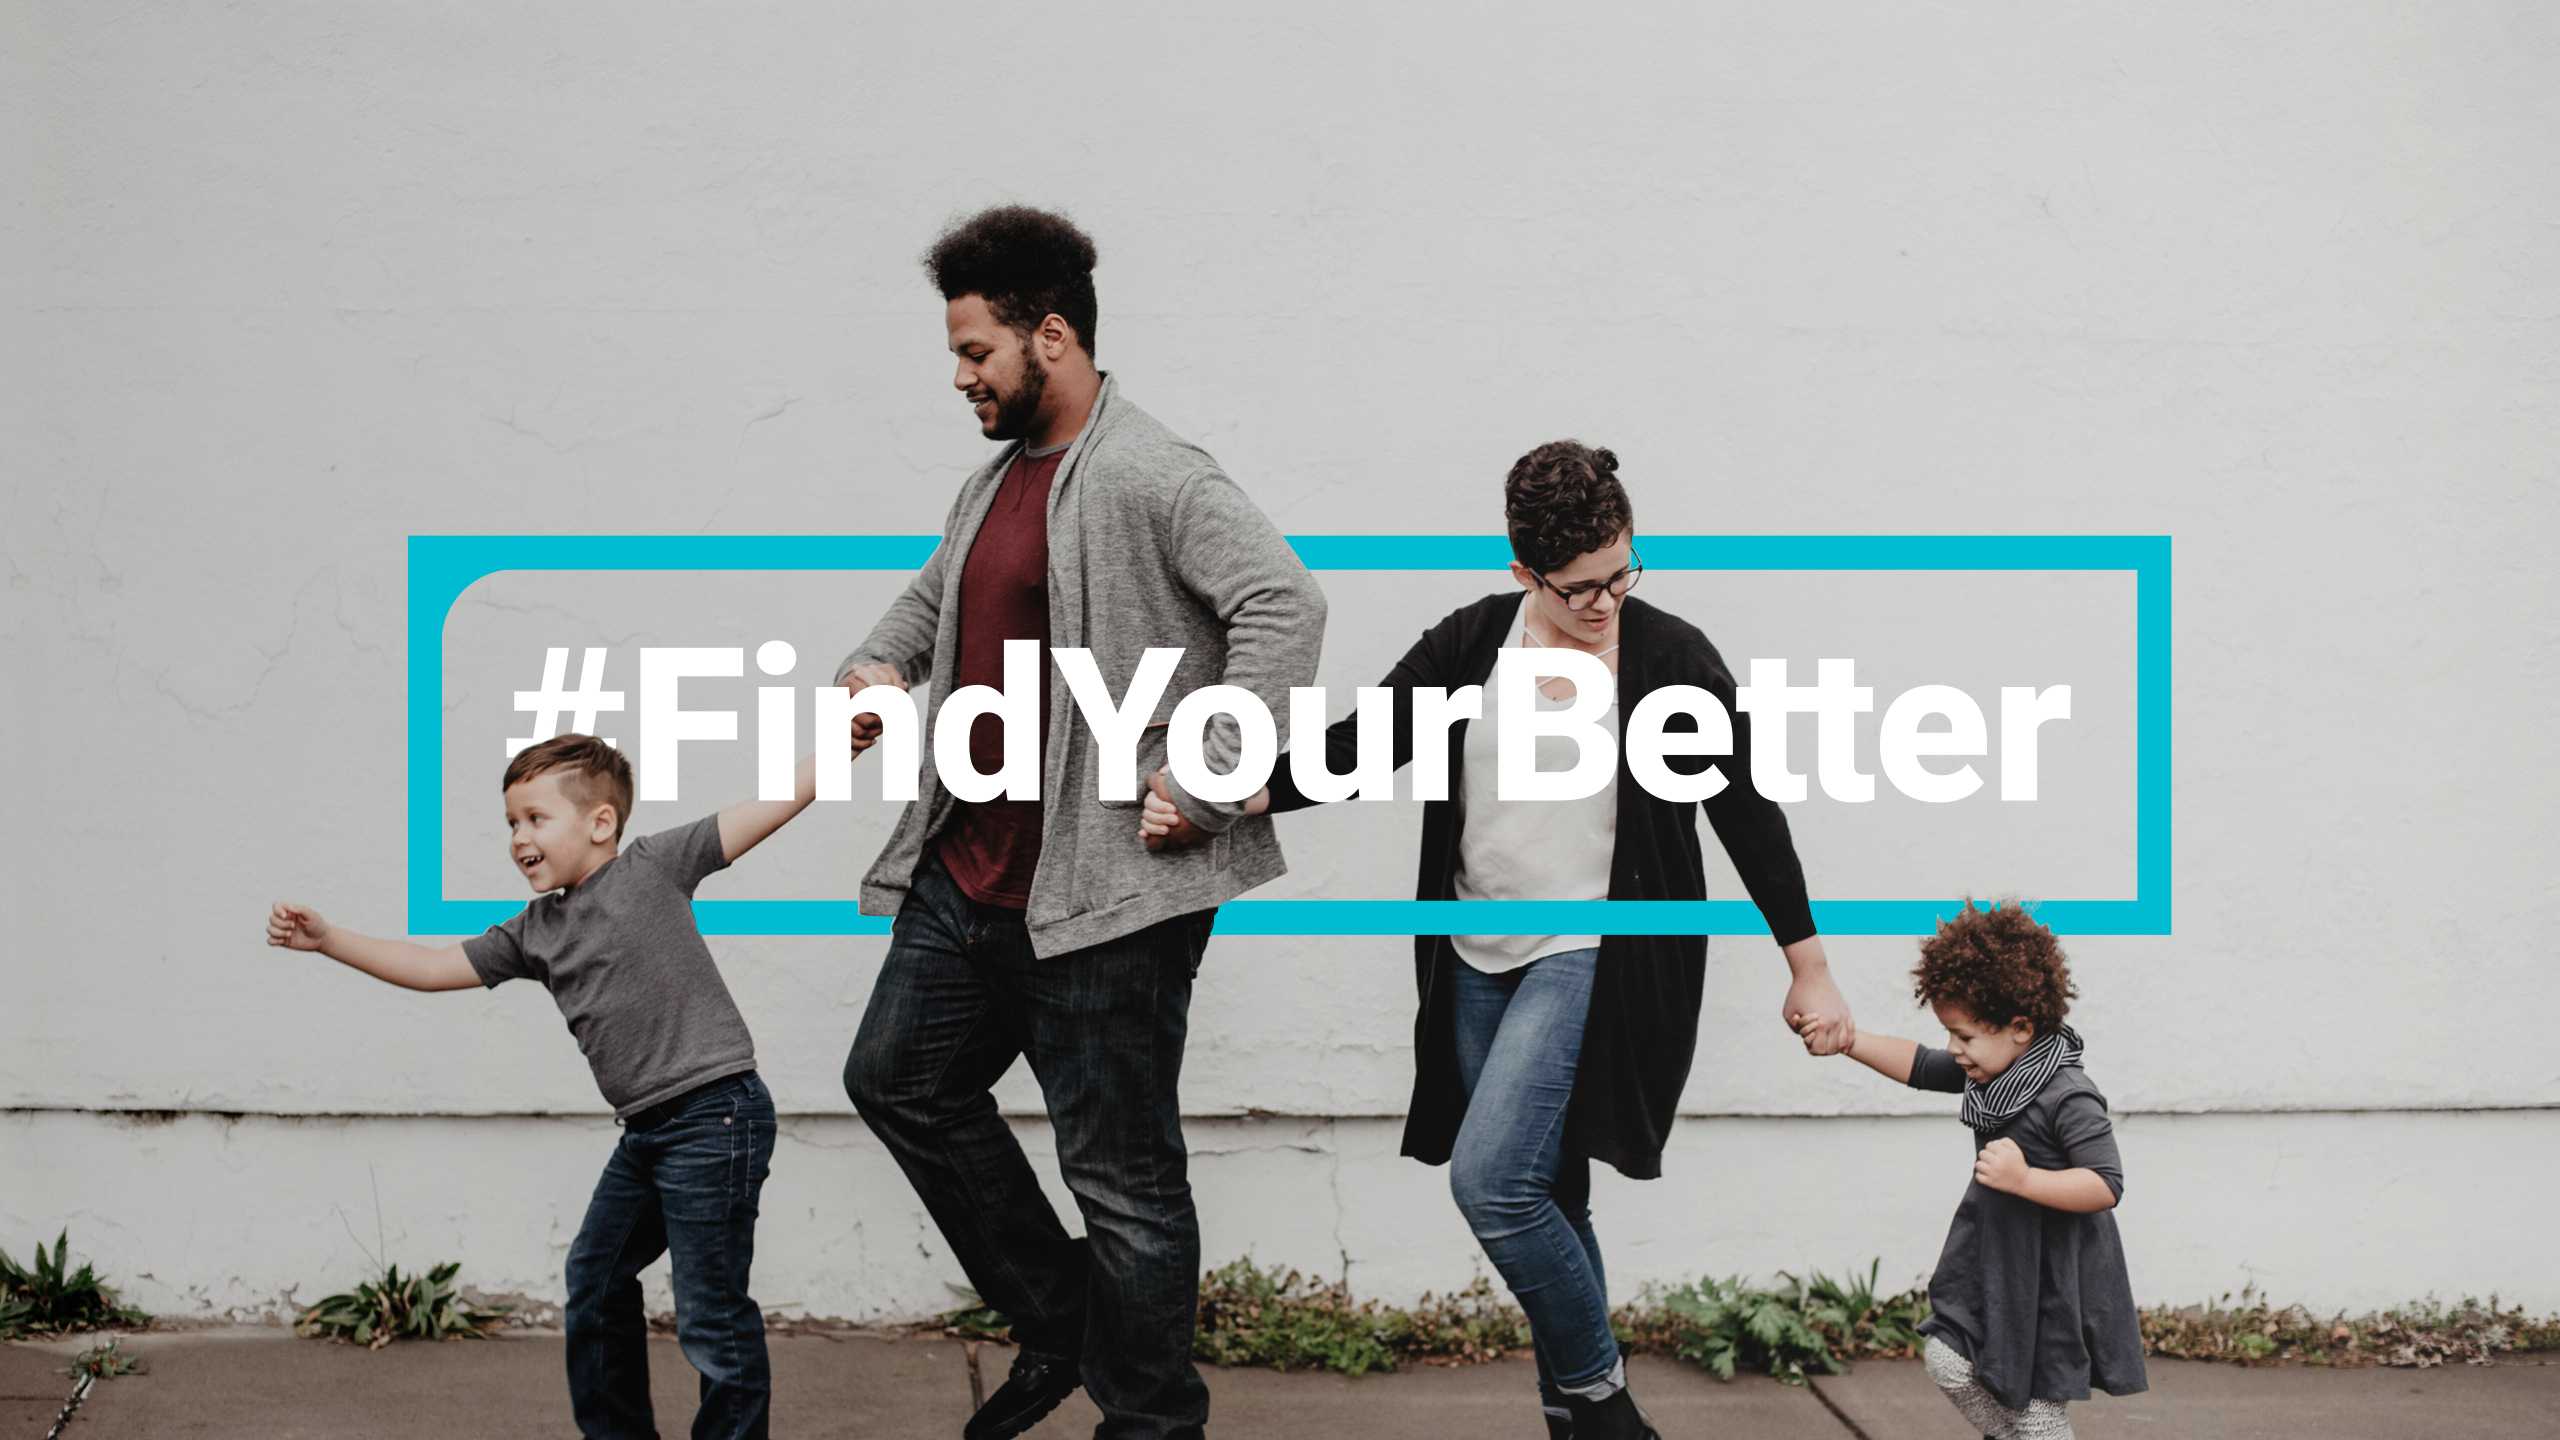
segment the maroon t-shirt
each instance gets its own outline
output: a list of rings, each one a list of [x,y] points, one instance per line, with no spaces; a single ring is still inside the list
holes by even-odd
[[[1050,686],[1046,514],[1053,482],[1066,446],[1041,456],[1024,450],[1007,469],[965,560],[960,582],[958,654],[946,694],[968,684],[1002,687],[1003,641],[1026,638],[1040,644],[1039,743],[1044,758]],[[939,841],[939,856],[962,890],[981,903],[1015,909],[1026,908],[1041,848],[1043,803],[1000,799],[981,803],[958,802],[955,817]],[[972,764],[981,774],[995,774],[1002,762],[1002,729],[994,715],[979,715],[973,723],[969,746]]]

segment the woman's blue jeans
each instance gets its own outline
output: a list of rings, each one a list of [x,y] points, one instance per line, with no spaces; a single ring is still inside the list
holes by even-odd
[[[1589,1216],[1589,1160],[1565,1151],[1564,1134],[1597,962],[1598,950],[1584,949],[1547,956],[1513,972],[1489,975],[1456,960],[1454,1000],[1456,1053],[1468,1106],[1451,1156],[1452,1195],[1479,1242],[1527,1315],[1534,1341],[1542,1400],[1553,1408],[1564,1406],[1563,1388],[1583,1388],[1609,1377],[1620,1358],[1609,1320],[1602,1258]]]

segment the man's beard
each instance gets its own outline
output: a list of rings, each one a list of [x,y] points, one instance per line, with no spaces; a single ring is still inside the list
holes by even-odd
[[[1023,378],[1019,388],[1010,394],[996,393],[996,412],[986,431],[987,438],[999,440],[1022,439],[1031,434],[1045,390],[1046,371],[1026,341],[1021,347]]]

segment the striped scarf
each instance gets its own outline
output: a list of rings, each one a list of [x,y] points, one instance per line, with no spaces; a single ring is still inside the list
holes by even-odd
[[[2039,1036],[2009,1067],[1985,1085],[1967,1080],[1959,1118],[1980,1136],[1987,1138],[2019,1114],[2060,1068],[2081,1066],[2084,1047],[2081,1037],[2068,1025]]]

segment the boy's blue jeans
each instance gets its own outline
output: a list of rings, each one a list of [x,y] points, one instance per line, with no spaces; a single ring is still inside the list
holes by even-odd
[[[762,1314],[748,1290],[760,1190],[775,1146],[775,1110],[767,1088],[753,1072],[718,1080],[629,1118],[597,1186],[567,1263],[567,1369],[573,1412],[582,1435],[607,1440],[656,1436],[647,1377],[647,1332],[638,1273],[662,1254],[670,1255],[679,1344],[701,1377],[699,1407],[691,1433],[698,1440],[767,1436],[771,1386]]]
[[[1453,964],[1456,1056],[1468,1106],[1451,1157],[1451,1192],[1479,1242],[1530,1320],[1542,1400],[1553,1408],[1565,1407],[1564,1387],[1586,1387],[1611,1376],[1620,1355],[1610,1326],[1602,1258],[1589,1215],[1590,1162],[1564,1150],[1565,1114],[1574,1084],[1599,952],[1587,949],[1551,955],[1506,974],[1486,974],[1459,960]]]
[[[1191,1358],[1200,1271],[1200,1242],[1177,1096],[1193,984],[1215,912],[1179,916],[1118,939],[1045,959],[1033,953],[1021,913],[971,899],[930,852],[917,869],[843,1075],[849,1097],[912,1183],[980,1298],[1006,1315],[1024,1348],[1078,1361],[1087,1394],[1104,1415],[1098,1436],[1129,1440],[1201,1436],[1208,1412],[1208,1392]],[[1044,1095],[1062,1176],[1084,1215],[1086,1240],[1068,1236],[989,1089],[1020,1057],[1027,1059]]]

